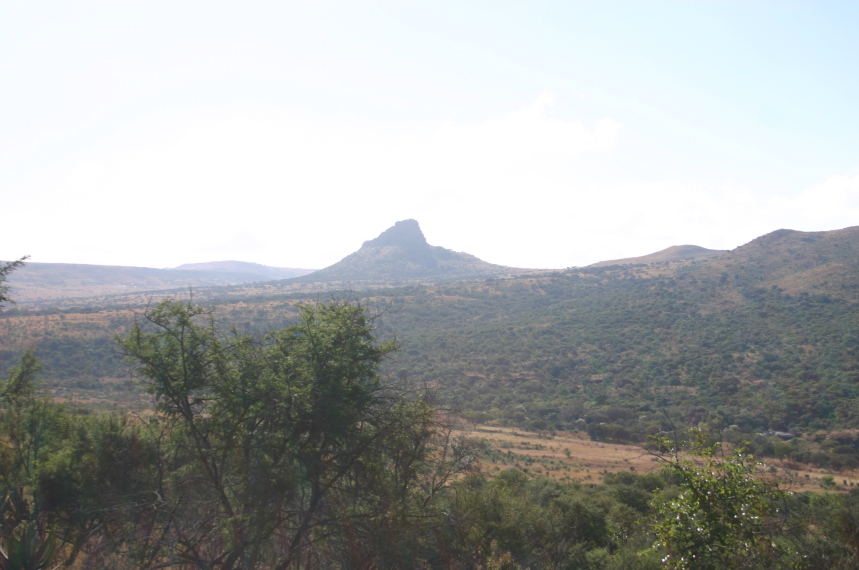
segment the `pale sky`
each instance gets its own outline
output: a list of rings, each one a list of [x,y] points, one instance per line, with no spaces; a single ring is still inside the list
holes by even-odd
[[[727,250],[780,227],[814,232],[859,224],[859,2],[560,2],[536,1],[196,2],[190,1],[76,2],[2,2],[0,11],[0,260],[30,254],[33,261],[172,267],[184,263],[234,259],[286,267],[324,268],[402,219],[416,218],[430,243],[510,266],[559,268],[648,253],[682,243]]]

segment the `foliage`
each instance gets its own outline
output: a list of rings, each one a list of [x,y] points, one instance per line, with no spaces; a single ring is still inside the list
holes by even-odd
[[[57,552],[58,538],[46,528],[45,518],[34,512],[23,488],[17,487],[7,492],[0,500],[0,570],[45,570],[52,567]]]
[[[11,368],[6,379],[0,382],[0,483],[0,569],[40,570],[51,566],[57,553],[60,532],[50,515],[49,508],[39,488],[39,478],[44,463],[61,449],[61,442],[68,428],[62,410],[41,393],[35,378],[41,366],[29,350],[22,357],[19,365]]]
[[[394,560],[409,549],[407,536],[416,519],[411,510],[418,503],[425,510],[453,473],[468,468],[468,447],[450,439],[426,398],[410,398],[395,386],[382,381],[377,370],[384,357],[397,347],[394,343],[376,344],[365,309],[340,301],[303,309],[299,323],[259,339],[235,332],[222,338],[207,311],[186,303],[164,302],[146,314],[146,323],[136,325],[121,344],[156,400],[162,432],[168,441],[161,497],[174,507],[169,517],[160,523],[170,548],[152,557],[168,557],[201,568],[271,567],[285,568],[341,559],[363,560],[386,555]],[[403,542],[390,542],[398,534]]]
[[[695,429],[690,431],[691,448],[686,456],[680,453],[677,440],[668,438],[655,438],[654,443],[671,472],[678,478],[680,493],[655,501],[657,520],[654,526],[658,546],[665,548],[667,555],[663,560],[667,568],[682,570],[699,570],[723,568],[768,568],[779,558],[775,538],[781,529],[780,506],[784,504],[785,494],[774,485],[762,480],[756,470],[756,462],[741,448],[736,448],[727,456],[721,455],[721,443],[711,443],[703,431]]]
[[[6,302],[14,302],[8,295],[10,288],[8,285],[4,285],[10,273],[16,269],[23,266],[26,259],[28,259],[28,255],[18,259],[18,260],[6,263],[0,263],[0,310],[2,310],[2,304]]]
[[[529,476],[522,471],[511,469],[489,477],[485,474],[472,475],[455,485],[449,500],[449,536],[445,542],[451,557],[457,560],[476,560],[478,568],[504,567],[511,568],[659,568],[659,560],[656,554],[636,555],[646,544],[645,528],[637,522],[646,513],[650,512],[648,501],[651,495],[647,485],[654,478],[619,477],[609,485],[595,486]]]

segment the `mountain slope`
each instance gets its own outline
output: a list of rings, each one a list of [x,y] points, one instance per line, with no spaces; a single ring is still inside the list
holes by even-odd
[[[700,272],[741,284],[772,287],[776,286],[790,293],[807,292],[827,293],[847,297],[855,300],[859,299],[859,226],[838,230],[815,232],[804,232],[784,229],[775,231],[760,237],[712,261]]]
[[[570,427],[577,417],[616,407],[626,411],[600,422],[623,424],[634,433],[646,433],[653,418],[637,421],[660,409],[685,422],[713,421],[715,427],[738,424],[746,431],[859,425],[859,358],[859,254],[859,230],[850,228],[830,232],[775,231],[718,258],[659,269],[615,266],[579,269],[540,277],[522,277],[479,287],[452,286],[418,295],[387,321],[408,349],[397,365],[420,381],[436,383],[447,404],[480,411],[522,425]]]

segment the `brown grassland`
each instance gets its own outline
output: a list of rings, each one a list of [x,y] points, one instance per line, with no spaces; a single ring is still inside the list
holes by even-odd
[[[485,440],[491,448],[497,451],[484,465],[484,470],[491,475],[511,468],[520,469],[529,474],[567,480],[578,480],[584,483],[600,483],[606,474],[629,470],[641,475],[663,468],[662,461],[640,446],[634,445],[592,441],[586,434],[562,432],[537,433],[496,426],[477,425],[462,429],[463,433]],[[831,474],[838,485],[836,492],[843,492],[859,484],[859,474],[858,470],[834,472],[774,459],[769,459],[759,465],[760,476],[774,481],[784,490],[798,492],[804,491],[821,492],[820,477]]]

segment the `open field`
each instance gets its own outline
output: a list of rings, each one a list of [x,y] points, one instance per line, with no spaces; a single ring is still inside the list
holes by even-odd
[[[663,463],[639,446],[592,441],[584,434],[557,432],[553,434],[527,432],[512,428],[479,425],[463,431],[474,437],[486,440],[495,452],[483,467],[490,474],[510,468],[518,468],[530,474],[546,476],[561,479],[576,479],[589,483],[600,483],[605,474],[626,471],[642,474],[660,469]],[[795,492],[810,491],[821,491],[820,478],[825,475],[832,475],[841,492],[859,484],[859,474],[856,470],[835,472],[769,458],[761,469],[761,476],[774,478],[782,489]]]

